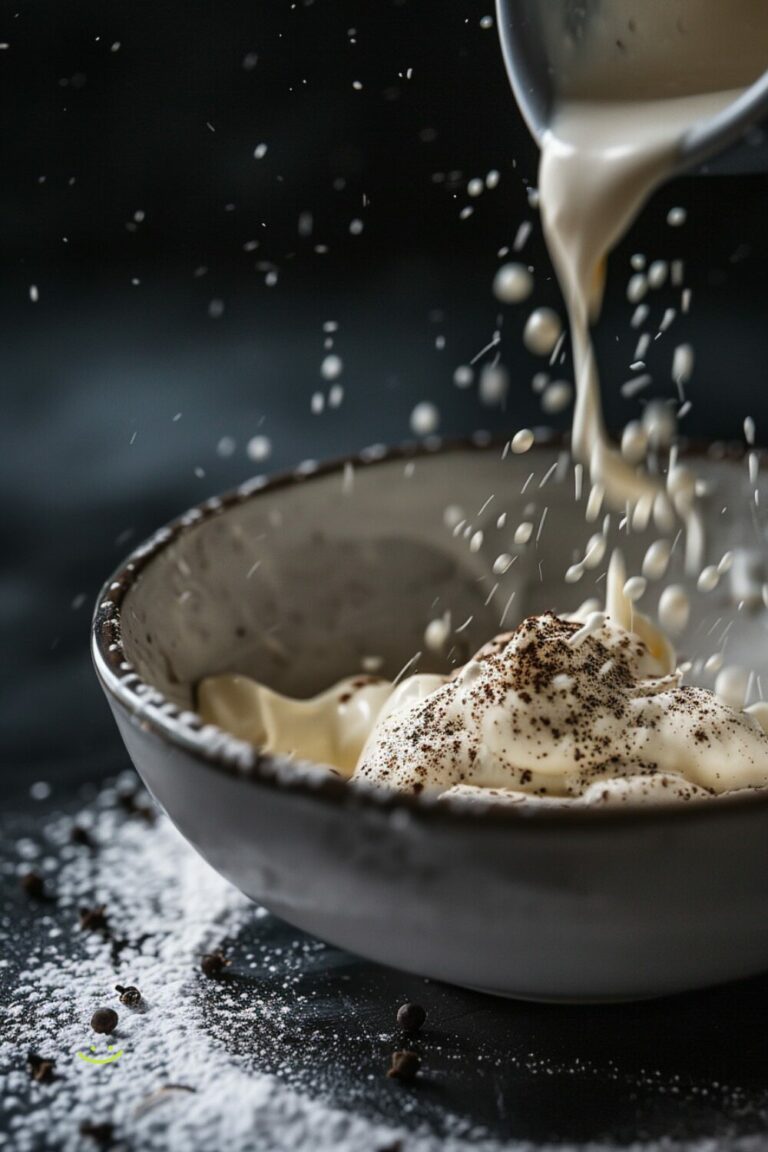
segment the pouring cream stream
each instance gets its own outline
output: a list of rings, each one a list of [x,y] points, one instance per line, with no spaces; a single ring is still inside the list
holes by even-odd
[[[666,492],[660,479],[630,464],[609,441],[602,413],[599,378],[590,326],[599,315],[605,283],[607,255],[626,231],[654,189],[677,168],[681,140],[696,123],[716,115],[762,74],[768,64],[768,8],[759,0],[642,0],[613,0],[589,14],[578,42],[549,29],[548,39],[560,95],[543,142],[539,173],[539,192],[543,229],[568,311],[572,341],[576,391],[571,450],[613,507],[635,513],[643,524],[653,515],[661,529],[668,529],[672,504],[687,526],[687,570],[698,571],[704,558],[701,524],[689,492],[675,492],[672,468]]]
[[[626,592],[623,560],[615,551],[608,572],[604,613],[587,605],[572,617],[530,617],[514,632],[498,637],[451,677],[415,674],[396,686],[369,678],[351,678],[309,701],[290,700],[244,677],[213,677],[200,684],[198,706],[204,718],[270,751],[329,764],[334,772],[372,785],[510,802],[593,802],[682,800],[768,784],[768,737],[761,726],[766,708],[740,711],[702,689],[681,687],[674,652],[661,631],[636,609]],[[542,144],[539,189],[543,229],[569,314],[576,385],[572,446],[574,459],[588,469],[594,490],[641,528],[653,518],[662,533],[673,528],[676,512],[686,525],[688,571],[700,570],[704,535],[689,485],[679,485],[673,464],[666,481],[625,459],[606,434],[591,326],[599,314],[606,280],[606,260],[656,186],[677,169],[680,142],[693,125],[718,113],[763,72],[768,62],[768,6],[761,0],[615,0],[595,6],[578,41],[550,36],[560,97]],[[545,25],[560,5],[543,9]]]

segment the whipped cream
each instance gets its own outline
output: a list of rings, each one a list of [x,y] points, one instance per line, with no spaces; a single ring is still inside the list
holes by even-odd
[[[768,738],[754,717],[730,708],[706,689],[681,686],[679,672],[661,665],[638,635],[606,618],[597,626],[548,614],[526,618],[514,632],[497,637],[464,666],[459,674],[418,702],[392,709],[374,726],[353,778],[414,793],[428,790],[467,797],[470,785],[480,797],[517,799],[522,795],[580,798],[589,801],[642,797],[680,799],[768,783]]]
[[[767,710],[738,711],[706,689],[683,685],[672,645],[657,626],[633,607],[620,553],[614,553],[608,573],[605,612],[588,603],[571,617],[550,613],[525,618],[515,630],[495,637],[452,675],[414,674],[397,685],[370,677],[349,678],[310,700],[292,700],[239,675],[204,679],[197,695],[202,717],[271,752],[328,765],[335,774],[369,785],[417,794],[505,803],[607,803],[684,801],[768,784],[768,737],[762,725]]]

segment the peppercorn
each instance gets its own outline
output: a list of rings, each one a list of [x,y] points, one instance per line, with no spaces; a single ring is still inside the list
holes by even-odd
[[[106,932],[109,928],[105,905],[89,907],[82,907],[79,911],[79,925],[81,930],[89,932],[94,931],[99,931]]]
[[[44,897],[45,893],[45,883],[42,876],[38,873],[34,871],[30,871],[20,877],[20,883],[23,890],[31,899],[40,899]]]
[[[115,989],[119,994],[120,1002],[131,1008],[137,1007],[142,1002],[142,995],[138,988],[134,986],[128,986],[116,985]]]
[[[220,949],[215,952],[204,954],[201,959],[200,967],[205,976],[211,979],[215,979],[220,978],[225,967],[229,966],[230,962],[226,958]]]
[[[96,1032],[102,1034],[111,1034],[117,1026],[118,1022],[118,1015],[112,1008],[100,1008],[95,1011],[91,1019],[91,1028]]]
[[[407,1002],[401,1005],[397,1012],[397,1023],[400,1028],[409,1033],[417,1033],[422,1027],[426,1018],[426,1013],[423,1007],[417,1004]]]

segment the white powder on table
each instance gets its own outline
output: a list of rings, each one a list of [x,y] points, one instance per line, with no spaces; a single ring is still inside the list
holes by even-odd
[[[5,877],[33,867],[44,875],[57,903],[28,905],[42,932],[15,983],[0,1037],[0,1148],[23,1152],[47,1148],[71,1152],[99,1146],[79,1133],[81,1122],[114,1124],[115,1147],[180,1152],[385,1152],[397,1148],[404,1152],[500,1152],[546,1152],[546,1145],[489,1138],[468,1120],[443,1114],[440,1133],[414,1118],[420,1107],[419,1086],[393,1085],[411,1122],[397,1127],[318,1100],[324,1077],[292,1066],[291,1044],[307,989],[299,988],[304,956],[322,952],[324,945],[303,936],[293,943],[291,964],[280,947],[266,946],[249,967],[278,973],[283,995],[273,995],[252,978],[207,981],[198,968],[201,956],[269,917],[223,880],[187,845],[164,816],[153,827],[115,807],[116,789],[107,787],[77,822],[88,827],[96,849],[70,844],[72,817],[56,817],[44,829],[41,848],[27,837],[14,845],[17,862],[4,867]],[[541,1077],[564,1074],[617,1077],[616,1069],[591,1069],[582,1059],[564,1067],[523,1051],[493,1056],[490,1065]],[[113,936],[128,940],[114,964],[109,939],[97,933],[76,933],[73,940],[63,926],[76,921],[79,907],[105,904]],[[56,1061],[53,1083],[32,1084],[25,1066],[29,1049]],[[88,1025],[95,1008],[109,1006],[119,1013],[119,1029],[110,1037],[97,1037]],[[124,1054],[108,1067],[91,1067],[77,1057],[93,1043],[100,1057],[112,1043]],[[665,1152],[713,1152],[719,1141],[706,1139],[664,1142]],[[115,983],[136,984],[144,995],[143,1007],[134,1011],[118,1002]],[[276,1052],[291,1085],[253,1066]],[[344,1029],[349,1023],[347,996],[340,990],[336,1042],[344,1044]],[[424,1044],[424,1075],[440,1080],[430,1068],[430,1049],[445,1056],[439,1034]],[[732,1151],[761,1152],[762,1137],[728,1140]],[[454,1053],[458,1078],[464,1058],[488,1064],[490,1053]],[[314,1042],[314,1059],[334,1059],[323,1038]],[[399,1044],[380,1034],[377,1021],[367,1025],[388,1052]],[[365,1100],[370,1073],[361,1068],[358,1099]],[[623,1151],[660,1149],[656,1141],[623,1146]],[[578,1144],[581,1152],[610,1149],[609,1143]],[[557,1142],[558,1152],[577,1147]],[[0,968],[10,967],[3,950]]]
[[[65,1151],[99,1146],[79,1133],[81,1122],[114,1124],[116,1144],[145,1149],[313,1152],[354,1152],[390,1148],[400,1139],[409,1152],[458,1152],[470,1146],[461,1135],[445,1138],[378,1123],[310,1098],[226,1051],[207,1029],[200,991],[214,1000],[214,1016],[230,1015],[233,1028],[247,1019],[285,1011],[237,987],[237,981],[208,982],[199,969],[200,956],[234,934],[251,918],[268,916],[217,875],[186,843],[164,816],[152,827],[112,807],[116,792],[109,788],[99,796],[92,834],[97,850],[69,845],[72,818],[58,818],[45,831],[64,863],[60,866],[48,846],[32,864],[44,873],[57,905],[31,904],[32,914],[49,921],[47,944],[28,957],[28,966],[17,982],[0,1041],[0,1107],[9,1135],[0,1145],[18,1152],[51,1146]],[[140,944],[126,946],[114,967],[109,942],[99,933],[78,933],[74,947],[55,924],[64,909],[76,923],[79,908],[103,903],[114,935]],[[56,1061],[54,1082],[31,1085],[25,1064],[29,1049]],[[118,1029],[109,1037],[95,1035],[88,1024],[95,1008],[113,1006],[119,1015]],[[89,1066],[77,1057],[95,1043],[98,1056],[106,1055],[108,1043],[124,1051],[118,1062],[106,1067]],[[119,1003],[115,983],[136,984],[144,996],[143,1010],[132,1010]],[[470,1147],[489,1151],[500,1147],[496,1141],[473,1140]],[[165,1085],[183,1085],[195,1092],[172,1089],[156,1095]],[[399,1085],[407,1112],[409,1089]],[[34,855],[27,840],[25,856]]]

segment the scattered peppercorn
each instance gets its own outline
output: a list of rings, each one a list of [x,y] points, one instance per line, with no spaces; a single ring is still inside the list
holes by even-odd
[[[204,954],[202,957],[200,966],[203,973],[208,979],[216,979],[222,976],[224,968],[229,966],[230,962],[220,949],[212,953]]]
[[[401,1005],[397,1012],[397,1023],[400,1028],[409,1033],[417,1033],[422,1027],[426,1018],[426,1013],[423,1007],[417,1004],[407,1002]]]
[[[70,842],[77,845],[89,847],[93,847],[93,840],[87,829],[81,825],[76,824],[72,826],[70,833]]]
[[[27,1067],[32,1080],[43,1083],[51,1081],[54,1077],[55,1060],[43,1057],[33,1051],[29,1051],[27,1059]]]
[[[128,986],[116,985],[115,989],[119,994],[120,1002],[131,1008],[137,1007],[142,1002],[142,995],[139,989],[134,986]]]
[[[114,1135],[114,1127],[112,1123],[108,1122],[103,1122],[95,1123],[88,1121],[80,1123],[80,1134],[84,1136],[89,1137],[97,1143],[105,1146],[111,1143]]]
[[[118,803],[129,815],[141,817],[146,823],[150,824],[154,823],[156,815],[155,809],[146,804],[139,802],[137,798],[138,793],[134,791],[124,791],[119,794],[118,799]]]
[[[79,911],[79,925],[82,930],[87,932],[96,931],[106,932],[109,928],[106,912],[106,907],[103,905],[90,907],[82,907]]]
[[[41,875],[31,870],[20,877],[20,883],[23,890],[31,899],[40,899],[44,897],[45,893],[45,883]]]
[[[409,1050],[400,1050],[392,1053],[391,1065],[387,1072],[387,1077],[398,1079],[404,1082],[409,1082],[413,1081],[421,1065],[421,1060],[417,1053]]]
[[[100,1008],[95,1011],[91,1019],[91,1028],[96,1032],[102,1034],[111,1034],[117,1026],[118,1022],[118,1015],[112,1008]]]

